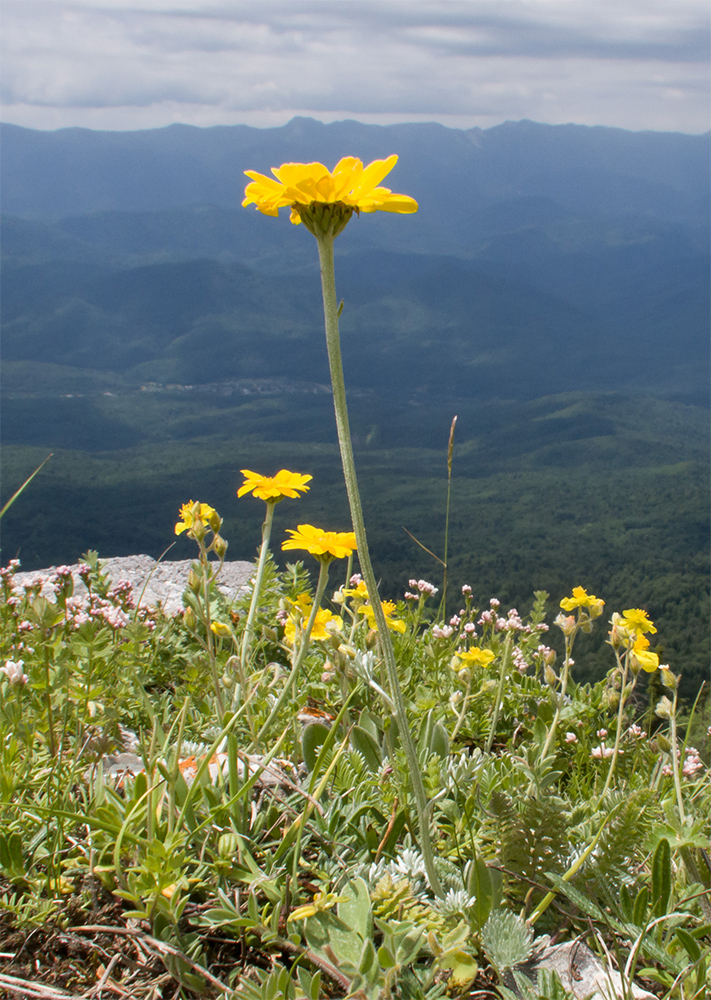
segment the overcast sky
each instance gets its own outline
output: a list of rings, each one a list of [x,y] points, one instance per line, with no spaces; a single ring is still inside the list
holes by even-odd
[[[699,133],[709,129],[709,0],[248,0],[2,0],[2,120],[39,129],[79,126],[100,129],[143,129],[181,122],[203,126],[242,123],[263,127],[283,124],[297,114],[327,121],[350,118],[369,123],[436,121],[456,127],[489,127],[509,119]]]

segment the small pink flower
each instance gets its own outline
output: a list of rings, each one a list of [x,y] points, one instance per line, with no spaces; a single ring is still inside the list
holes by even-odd
[[[23,660],[14,661],[12,660],[7,660],[4,666],[0,668],[0,673],[4,673],[10,685],[15,687],[24,685],[28,682],[28,678],[23,669],[24,664]]]
[[[565,735],[565,739],[566,743],[577,743],[578,739],[575,733],[571,732],[567,732]]]
[[[597,737],[601,739],[603,739],[608,735],[608,731],[605,729],[601,729],[596,732]]]
[[[613,755],[613,748],[604,746],[604,743],[603,745],[593,748],[590,755],[597,759],[608,758]]]
[[[472,587],[469,585],[463,585],[461,589],[464,596],[467,597],[471,596],[472,592]]]
[[[449,638],[452,634],[454,630],[451,626],[446,625],[440,626],[435,625],[432,629],[432,634],[434,638]]]
[[[461,622],[461,618],[457,615],[455,615],[450,618],[449,624],[455,628],[459,626]]]
[[[470,635],[475,633],[476,627],[474,623],[469,622],[464,625],[464,632]]]
[[[500,601],[496,598],[491,598],[489,604],[490,602],[490,606],[494,609],[498,608],[500,605]]]

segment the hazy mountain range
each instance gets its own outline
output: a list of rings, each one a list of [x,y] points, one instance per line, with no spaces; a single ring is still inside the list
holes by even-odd
[[[4,356],[7,361],[36,359],[172,382],[213,381],[217,359],[224,378],[283,376],[321,380],[327,377],[321,344],[316,251],[309,233],[239,206],[247,166],[264,171],[285,160],[319,158],[331,166],[345,150],[368,160],[397,151],[401,157],[388,182],[421,202],[414,217],[370,216],[354,220],[337,243],[339,291],[347,301],[343,321],[351,383],[412,390],[423,386],[529,398],[559,390],[629,386],[705,399],[708,350],[708,137],[522,123],[462,131],[431,125],[370,126],[296,119],[282,128],[262,130],[242,126],[201,129],[183,126],[132,133],[106,133],[75,129],[45,132],[2,126],[4,300]]]

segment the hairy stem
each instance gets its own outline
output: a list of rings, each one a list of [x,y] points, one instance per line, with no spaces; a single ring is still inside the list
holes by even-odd
[[[394,650],[379,595],[376,579],[370,558],[357,480],[350,432],[341,354],[333,252],[333,235],[319,235],[317,239],[319,254],[327,347],[332,385],[335,415],[344,475],[361,570],[373,611],[387,673],[391,696],[413,788],[418,816],[421,849],[430,885],[435,895],[442,898],[444,893],[435,868],[426,812],[427,800],[416,751],[409,727],[404,699],[400,684]]]

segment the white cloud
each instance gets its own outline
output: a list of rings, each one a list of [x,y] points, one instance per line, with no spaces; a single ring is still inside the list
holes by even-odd
[[[275,0],[219,2],[192,0],[3,0],[3,119],[32,127],[146,128],[181,121],[201,125],[242,123],[269,126],[303,113],[329,122],[345,116],[368,122],[435,120],[458,126],[488,126],[509,118],[698,132],[708,129],[708,9],[704,0],[609,0]]]

